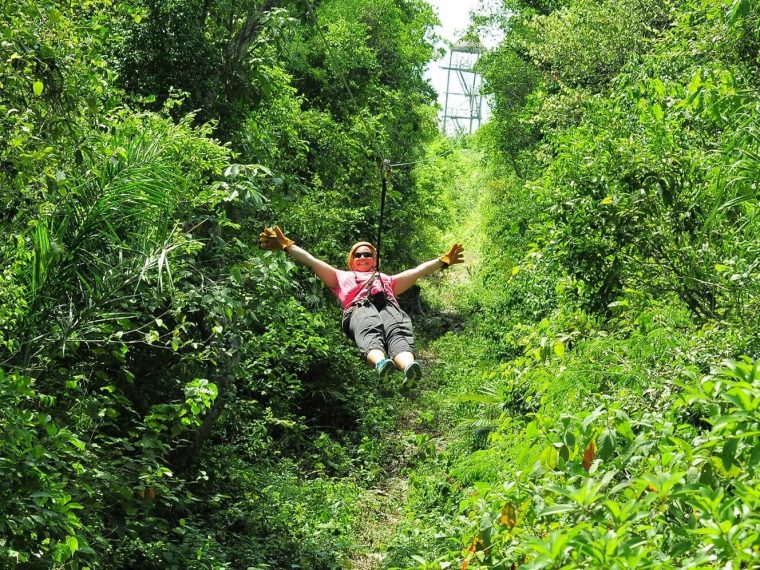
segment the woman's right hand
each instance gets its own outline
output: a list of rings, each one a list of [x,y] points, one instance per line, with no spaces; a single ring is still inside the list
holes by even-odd
[[[286,237],[279,226],[275,225],[274,228],[265,227],[263,231],[260,234],[260,245],[263,249],[270,250],[285,250],[296,242]]]

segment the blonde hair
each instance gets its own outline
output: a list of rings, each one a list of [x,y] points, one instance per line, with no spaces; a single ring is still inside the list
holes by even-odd
[[[376,254],[377,256],[376,248],[370,243],[365,241],[354,243],[354,245],[350,248],[347,258],[347,263],[349,270],[353,270],[353,255],[356,249],[360,247],[367,247],[371,249],[373,257],[376,264]]]

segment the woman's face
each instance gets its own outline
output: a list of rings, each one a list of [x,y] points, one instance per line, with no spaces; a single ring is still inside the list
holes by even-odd
[[[372,249],[367,246],[359,246],[353,253],[353,266],[354,270],[362,272],[368,272],[373,270],[375,263],[374,255]]]

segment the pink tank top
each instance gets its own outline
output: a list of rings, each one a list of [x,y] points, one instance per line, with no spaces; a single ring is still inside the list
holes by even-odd
[[[337,288],[330,288],[340,301],[341,305],[344,310],[350,307],[354,302],[373,294],[379,293],[384,291],[389,300],[397,303],[394,293],[396,282],[396,277],[380,273],[369,288],[369,293],[364,286],[373,273],[369,272],[346,271],[336,270],[336,274],[338,282]]]

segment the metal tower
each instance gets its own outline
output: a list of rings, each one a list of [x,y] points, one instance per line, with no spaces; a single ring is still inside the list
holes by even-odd
[[[481,125],[482,96],[480,92],[480,77],[476,72],[474,68],[482,48],[474,43],[461,41],[450,46],[449,66],[442,66],[447,72],[447,81],[443,122],[443,130],[445,134],[458,134],[463,132],[472,133]],[[457,91],[452,91],[452,71],[459,86],[453,88]]]

